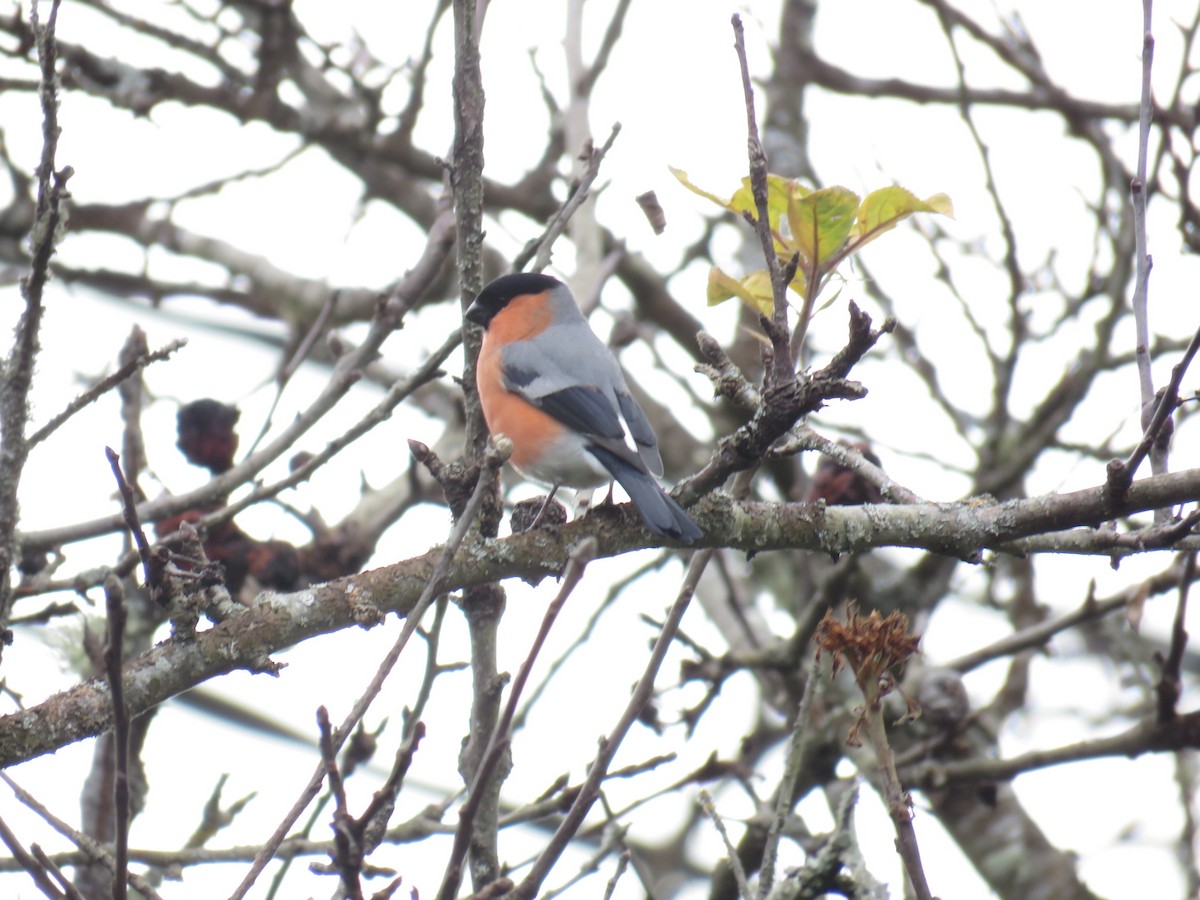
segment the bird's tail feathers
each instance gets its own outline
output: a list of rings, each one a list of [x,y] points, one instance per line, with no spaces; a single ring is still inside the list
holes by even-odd
[[[596,445],[592,445],[588,448],[626,492],[641,515],[648,529],[657,535],[686,544],[690,544],[703,536],[703,532],[681,507],[663,488],[651,474],[633,465],[611,451]]]

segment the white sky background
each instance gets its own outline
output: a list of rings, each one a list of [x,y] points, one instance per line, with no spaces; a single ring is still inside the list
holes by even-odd
[[[745,172],[744,114],[728,16],[743,13],[753,70],[767,72],[776,3],[636,2],[592,105],[592,129],[600,142],[618,120],[623,130],[601,172],[600,218],[654,264],[669,270],[713,209],[677,185],[666,166],[685,168],[695,182],[717,193],[729,192]],[[39,425],[79,391],[78,379],[108,370],[133,321],[147,330],[151,348],[186,334],[190,342],[176,362],[151,368],[147,382],[162,400],[145,416],[151,464],[164,489],[182,492],[203,480],[174,450],[174,401],[209,395],[240,405],[244,446],[270,405],[274,357],[248,340],[196,327],[183,316],[244,325],[247,317],[200,302],[171,302],[161,315],[55,285],[50,292],[33,421]],[[176,221],[333,285],[384,286],[409,267],[422,243],[418,230],[379,203],[359,208],[355,181],[312,150],[277,175],[179,206]],[[1182,881],[1164,845],[1179,831],[1178,806],[1169,757],[1066,766],[1021,777],[1015,786],[1054,842],[1080,852],[1084,876],[1106,897],[1145,897],[1145,872],[1161,873],[1157,896],[1176,896]],[[262,126],[242,127],[215,113],[199,132],[195,112],[165,105],[140,122],[86,97],[63,97],[59,162],[77,169],[70,187],[81,202],[172,195],[199,182],[277,161],[292,145]],[[995,218],[978,161],[951,111],[858,101],[812,91],[809,100],[814,164],[826,182],[864,192],[896,181],[921,196],[946,191],[956,203],[952,233],[996,245]],[[259,799],[215,844],[259,843],[293,802],[316,760],[312,750],[265,741],[251,762],[226,755],[245,735],[170,703],[158,713],[145,753],[151,787],[148,811],[135,821],[131,845],[170,848],[187,838],[219,773],[230,769],[226,800],[257,790]],[[569,769],[576,780],[626,700],[653,633],[637,616],[660,616],[676,589],[682,568],[674,561],[603,616],[595,638],[545,700],[544,715],[569,713],[580,678],[592,686],[577,721],[558,724],[553,758],[519,735],[510,797],[526,797]],[[1024,260],[1041,260],[1053,246],[1068,274],[1091,249],[1068,240],[1085,217],[1097,174],[1048,117],[981,111],[978,123],[1006,188]],[[561,5],[498,2],[489,11],[483,44],[488,174],[504,182],[522,173],[541,151],[546,124],[529,48],[553,89],[563,81]],[[1080,39],[1079,4],[1019,3],[1048,67],[1078,96],[1135,103],[1140,79],[1141,9],[1133,0],[1103,0],[1087,5],[1087,40]],[[310,729],[316,704],[328,704],[336,722],[370,676],[399,627],[393,618],[381,629],[328,636],[279,656],[290,665],[279,679],[233,674],[214,686],[223,693]],[[918,33],[909,7],[890,0],[843,0],[820,5],[819,52],[859,74],[948,84],[953,68],[931,14]],[[31,460],[25,478],[23,528],[34,529],[115,511],[103,445],[120,446],[120,422],[111,397],[70,423]],[[937,418],[917,430],[906,413],[925,392],[890,368],[866,363],[856,373],[872,390],[867,400],[822,412],[819,423],[868,422],[889,473],[930,500],[955,499],[966,483],[906,453],[936,445],[953,463],[967,452]],[[909,225],[869,249],[868,264],[901,298],[901,312],[966,399],[974,395],[983,362],[957,327],[952,305]],[[361,477],[379,485],[409,466],[406,437],[436,441],[438,424],[406,411],[379,428],[288,500],[336,519],[353,505]],[[1064,654],[1035,666],[1036,709],[1002,738],[1005,752],[1058,745],[1085,737],[1087,686],[1118,675],[1071,659],[1069,635],[1055,644]],[[347,41],[352,27],[390,64],[418,55],[431,3],[299,2],[296,11],[319,40]],[[1152,327],[1177,335],[1195,329],[1196,262],[1180,254],[1174,221],[1151,213]],[[441,679],[430,730],[412,771],[415,782],[451,786],[469,684],[466,674]],[[1161,559],[1128,561],[1114,574],[1105,560],[1043,559],[1044,602],[1077,606],[1090,577],[1101,595],[1161,565]],[[92,743],[11,769],[11,775],[72,822]],[[935,662],[987,643],[1008,629],[1001,616],[950,606],[929,624],[922,649]],[[25,631],[6,655],[7,684],[33,703],[77,678]],[[958,899],[988,894],[918,805],[917,830],[934,892]],[[437,153],[451,146],[449,17],[444,19],[417,141]],[[501,666],[515,671],[555,585],[510,586]],[[573,640],[613,579],[650,556],[596,563],[556,629],[543,661]],[[31,167],[40,147],[40,120],[32,97],[3,95],[0,113],[11,155]],[[863,844],[880,876],[898,885],[890,826],[868,793],[858,816]],[[386,535],[373,565],[421,552],[450,526],[442,510]],[[430,318],[395,335],[384,348],[389,363],[402,370],[442,341],[446,321]],[[999,332],[1006,316],[1004,276],[979,264],[967,289],[975,314]],[[142,252],[126,242],[67,239],[60,256],[74,264],[143,265]],[[427,845],[382,853],[427,897],[437,888],[442,862]],[[734,308],[703,307],[705,268],[697,264],[672,284],[713,333],[728,336]],[[166,897],[222,896],[241,878],[241,866],[188,871],[186,887],[163,885]],[[407,703],[424,659],[410,652],[367,719],[372,726]],[[714,746],[727,758],[743,723],[721,729],[711,715],[672,777],[696,767]],[[375,402],[366,385],[296,449],[317,449]],[[688,798],[672,795],[636,817],[634,832],[650,836],[678,826]],[[1030,490],[1071,489],[1101,482],[1104,473],[1064,464],[1038,473]],[[1128,436],[1136,425],[1137,391],[1133,376],[1112,392],[1128,401],[1090,411]],[[1090,336],[1090,322],[1047,346],[1044,377],[1022,387],[1032,401],[1061,370],[1063,350]],[[1178,69],[1171,3],[1158,3],[1156,70],[1164,76]],[[24,840],[66,847],[2,793],[0,813]],[[296,524],[265,509],[239,517],[258,537],[307,538]],[[96,39],[96,17],[66,0],[58,24],[63,40]],[[325,373],[304,369],[284,396],[278,423],[304,406]],[[667,213],[668,232],[655,238],[631,198],[654,188]],[[837,303],[815,323],[817,347],[840,346],[845,314]],[[753,694],[749,683],[736,677],[723,688],[721,715],[744,716]],[[533,231],[516,219],[489,226],[489,240],[514,252]],[[628,764],[662,751],[644,732],[633,733],[617,762]],[[1003,674],[993,665],[967,679],[975,701],[985,702]],[[466,658],[458,616],[451,609],[441,659]],[[69,549],[71,566],[106,563],[116,544]],[[286,896],[329,894],[334,882],[298,874]],[[517,863],[543,839],[510,835],[502,856]],[[683,627],[711,647],[721,643],[695,607]],[[593,50],[612,5],[592,0],[587,11]],[[1149,607],[1144,628],[1165,631],[1171,604],[1162,600]],[[709,390],[682,354],[663,348],[700,395]],[[733,829],[749,806],[734,794],[717,798]],[[184,278],[177,261],[157,251],[149,255],[150,270]],[[1180,438],[1171,465],[1197,466],[1195,442]],[[24,875],[0,879],[5,896],[35,896]],[[716,243],[730,265],[741,238],[730,229]],[[976,82],[996,75],[967,53],[968,77]],[[706,861],[724,853],[715,835],[694,852]],[[594,877],[570,896],[599,897],[603,884]],[[801,810],[814,830],[827,826],[811,801]],[[566,857],[549,883],[560,883],[581,859]],[[129,60],[150,59],[154,44],[130,45]],[[560,246],[556,264],[570,275],[570,248]],[[2,310],[16,309],[16,287],[5,287]],[[613,288],[603,302],[618,309],[628,300]],[[641,895],[628,874],[617,896]],[[664,667],[660,685],[676,677],[678,659]],[[1162,382],[1174,360],[1159,360],[1155,373]],[[625,365],[638,376],[639,353],[629,353]],[[653,777],[627,786],[634,797]],[[409,798],[411,813],[429,798]],[[359,777],[358,801],[371,786]],[[977,576],[961,573],[964,591]],[[697,699],[685,690],[678,708]]]

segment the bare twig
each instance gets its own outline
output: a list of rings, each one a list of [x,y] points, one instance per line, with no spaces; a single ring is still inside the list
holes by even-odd
[[[1183,689],[1181,670],[1188,639],[1188,634],[1185,628],[1189,591],[1196,574],[1196,552],[1191,552],[1186,555],[1180,582],[1168,653],[1162,661],[1162,671],[1156,687],[1157,699],[1157,716],[1160,723],[1172,721],[1178,716],[1177,705]]]
[[[1055,618],[1042,621],[954,659],[941,663],[941,667],[964,673],[971,671],[987,662],[1015,654],[1023,650],[1044,646],[1055,635],[1086,622],[1096,620],[1138,602],[1153,590],[1169,582],[1178,586],[1183,568],[1176,563],[1149,581],[1138,584],[1105,599],[1095,599],[1090,591],[1078,608]]]
[[[1135,758],[1147,753],[1194,749],[1200,729],[1200,712],[1192,711],[1165,723],[1149,718],[1116,735],[1083,741],[1042,750],[1033,750],[1015,757],[1003,758],[978,757],[964,760],[943,762],[928,760],[903,766],[899,773],[905,784],[926,788],[985,782],[1006,781],[1024,773],[1052,766],[1101,758]]]
[[[45,896],[54,900],[63,900],[67,897],[50,878],[45,865],[23,846],[4,820],[0,818],[0,839],[9,849],[13,856],[30,876],[38,888]]]
[[[268,432],[273,422],[274,416],[285,389],[292,377],[309,355],[331,319],[338,304],[340,292],[335,290],[329,293],[313,322],[298,343],[290,357],[280,368],[275,377],[275,390],[270,409],[264,417],[258,433],[245,454],[252,455]]]
[[[1196,330],[1179,363],[1172,367],[1172,376],[1165,388],[1149,399],[1143,407],[1143,437],[1127,459],[1110,461],[1108,468],[1108,482],[1114,498],[1118,500],[1128,488],[1137,469],[1148,453],[1151,454],[1153,474],[1161,474],[1165,469],[1162,465],[1155,469],[1153,451],[1160,444],[1165,433],[1169,439],[1171,426],[1168,421],[1179,404],[1179,391],[1184,375],[1200,349],[1200,329]],[[1156,517],[1156,522],[1163,522],[1165,517]]]
[[[44,440],[80,410],[94,402],[101,396],[114,388],[132,375],[153,363],[167,359],[173,353],[187,345],[186,339],[176,339],[159,349],[122,364],[119,368],[70,402],[64,410],[56,415],[31,435],[27,441],[30,447]]]
[[[335,802],[333,825],[335,853],[333,859],[341,874],[341,893],[349,900],[362,900],[362,889],[360,879],[362,860],[361,846],[352,843],[349,825],[352,820],[348,807],[345,790],[337,762],[337,751],[333,744],[332,727],[326,707],[322,705],[316,710],[319,733],[319,745],[327,783]]]
[[[512,684],[504,711],[493,732],[483,753],[469,789],[467,799],[460,811],[454,842],[438,896],[439,900],[453,900],[461,883],[463,863],[471,843],[471,833],[483,792],[493,774],[510,739],[510,731],[523,690],[539,652],[564,604],[581,579],[588,564],[595,556],[597,545],[595,538],[589,536],[576,547],[568,561],[560,590],[547,609],[529,652]]]
[[[631,0],[618,0],[593,61],[583,76],[574,87],[574,92],[584,98],[588,97],[607,65],[612,52],[620,37],[625,19],[631,4]]]
[[[75,887],[58,866],[38,844],[34,843],[29,848],[38,861],[51,875],[65,894],[68,900],[86,900],[83,894]]]
[[[18,521],[18,490],[29,449],[25,434],[29,414],[28,401],[39,344],[39,334],[44,310],[43,293],[66,213],[67,183],[72,174],[70,167],[56,171],[55,158],[59,136],[56,62],[58,50],[55,32],[60,0],[53,0],[46,24],[40,23],[36,3],[29,8],[40,69],[39,97],[41,102],[43,140],[41,158],[36,172],[38,187],[36,210],[29,237],[32,258],[28,275],[21,280],[21,292],[25,305],[17,326],[14,343],[0,370],[0,471],[4,472],[0,485],[0,650],[12,640],[8,627],[12,604],[11,573],[16,546],[13,539]]]
[[[809,667],[802,697],[792,728],[783,774],[778,785],[774,812],[764,848],[759,878],[759,897],[765,898],[769,895],[774,879],[779,845],[789,815],[795,800],[796,786],[801,773],[813,726],[812,718],[825,680],[818,675],[818,665],[815,659]]]
[[[4,772],[0,772],[0,778],[10,787],[21,802],[36,813],[56,830],[77,845],[87,856],[90,860],[100,862],[115,874],[117,870],[112,856],[104,846],[87,835],[75,829],[49,811],[44,805],[13,781],[11,777]],[[139,892],[148,900],[163,900],[157,891],[142,877],[128,870],[125,874],[130,887]]]
[[[1146,223],[1147,160],[1149,152],[1149,139],[1153,113],[1152,74],[1155,43],[1152,28],[1152,0],[1142,0],[1143,17],[1141,90],[1138,121],[1138,156],[1135,176],[1130,188],[1134,227],[1136,272],[1132,304],[1136,327],[1136,353],[1142,406],[1152,403],[1155,392],[1149,354],[1150,339],[1148,317],[1148,282],[1153,261],[1148,252]]]
[[[747,121],[747,138],[751,185],[756,207],[756,216],[749,219],[759,239],[773,289],[774,309],[772,318],[764,321],[772,345],[773,357],[771,368],[772,381],[777,384],[783,384],[795,378],[788,333],[786,292],[790,278],[785,279],[772,236],[768,207],[768,160],[759,135],[754,104],[754,92],[749,70],[744,38],[744,31],[740,15],[734,14],[731,20],[734,32],[736,50],[740,66]]]
[[[679,594],[666,619],[642,675],[624,712],[602,745],[597,757],[590,766],[587,777],[572,805],[549,842],[535,861],[529,873],[512,891],[512,897],[530,900],[536,896],[542,883],[579,828],[598,795],[600,785],[623,739],[653,693],[655,678],[673,641],[700,577],[712,556],[713,550],[702,550],[692,557]]]
[[[1177,843],[1177,856],[1184,870],[1187,896],[1200,896],[1200,862],[1197,858],[1197,844],[1196,799],[1200,794],[1197,790],[1199,772],[1197,764],[1197,757],[1194,750],[1185,750],[1175,753],[1175,777],[1179,790],[1179,798],[1183,821]]]
[[[130,486],[126,480],[119,465],[119,456],[110,448],[106,447],[105,452],[117,483],[123,502],[123,516],[131,537],[135,542],[142,565],[146,588],[157,602],[161,604],[165,603],[167,596],[161,579],[155,574],[157,570],[152,561],[152,552],[138,517],[136,499]]]
[[[578,180],[572,183],[567,197],[539,237],[530,240],[513,261],[513,271],[519,271],[533,258],[532,271],[541,271],[549,265],[554,243],[563,232],[579,207],[588,199],[591,185],[599,174],[600,166],[621,131],[620,123],[614,123],[609,136],[603,146],[598,149],[590,147],[585,150],[586,165]]]
[[[450,5],[450,0],[439,0],[436,4],[427,29],[424,44],[420,58],[413,64],[409,81],[409,95],[405,106],[398,118],[396,133],[407,142],[411,141],[412,133],[424,101],[424,92],[426,81],[426,74],[433,55],[433,43],[438,23]]]
[[[104,654],[105,671],[112,699],[115,766],[113,787],[114,799],[114,858],[113,900],[123,900],[127,896],[128,836],[130,822],[129,745],[130,719],[124,696],[122,680],[123,645],[126,620],[128,613],[122,584],[116,576],[110,575],[104,581],[107,616],[107,641]]]
[[[330,736],[334,752],[339,750],[370,707],[399,658],[408,641],[417,628],[423,615],[441,591],[441,585],[452,559],[466,537],[488,491],[494,488],[494,479],[505,458],[490,451],[485,457],[486,468],[481,472],[475,489],[462,515],[456,523],[451,535],[441,552],[424,590],[406,620],[404,627],[363,693],[355,703],[339,728]],[[260,849],[243,880],[231,896],[231,900],[239,900],[245,896],[304,810],[318,793],[325,776],[325,767],[322,762],[317,768],[298,800]]]
[[[723,821],[717,812],[710,796],[706,790],[701,789],[698,794],[699,804],[716,828],[725,846],[730,865],[734,874],[740,897],[744,900],[752,900],[753,896],[746,874],[736,849],[731,842]]]

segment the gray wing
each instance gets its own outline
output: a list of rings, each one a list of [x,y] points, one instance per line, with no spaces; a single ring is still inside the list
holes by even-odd
[[[619,365],[612,353],[594,334],[584,321],[562,325],[531,340],[504,347],[502,373],[507,387],[574,430],[589,437],[612,452],[626,456],[631,462],[638,457],[652,473],[661,474],[662,466],[655,435],[645,414],[630,394]],[[632,448],[625,437],[633,441]]]

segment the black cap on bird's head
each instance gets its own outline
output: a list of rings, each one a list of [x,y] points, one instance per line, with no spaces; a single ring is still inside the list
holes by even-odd
[[[540,294],[563,284],[560,280],[552,276],[540,273],[523,272],[503,275],[491,282],[482,289],[465,313],[466,320],[486,328],[494,316],[504,309],[510,301],[519,296]]]

